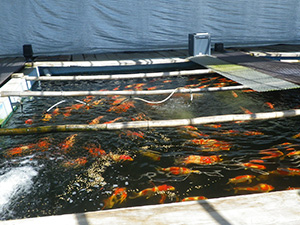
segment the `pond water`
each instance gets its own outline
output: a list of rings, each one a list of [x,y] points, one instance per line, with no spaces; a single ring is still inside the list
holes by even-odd
[[[246,122],[242,121],[218,124],[211,124],[187,127],[136,129],[115,131],[50,133],[44,134],[5,136],[0,136],[0,220],[81,212],[181,201],[188,197],[213,198],[270,191],[276,191],[300,187],[299,173],[300,161],[300,139],[297,135],[300,131],[300,121],[298,117]],[[96,124],[96,123],[189,118],[237,113],[245,113],[270,112],[300,107],[300,90],[291,90],[276,92],[259,93],[239,90],[240,91],[213,92],[198,94],[175,94],[167,101],[161,104],[148,104],[130,97],[114,96],[101,97],[89,96],[82,98],[37,97],[24,99],[23,106],[16,111],[6,126],[11,128],[68,124]],[[38,90],[143,90],[166,89],[180,87],[207,87],[237,85],[236,83],[215,74],[203,76],[124,80],[120,81],[66,82],[42,82],[34,87]],[[151,101],[162,100],[166,95],[140,97]],[[57,107],[50,107],[63,100]],[[250,176],[233,179],[242,175]]]

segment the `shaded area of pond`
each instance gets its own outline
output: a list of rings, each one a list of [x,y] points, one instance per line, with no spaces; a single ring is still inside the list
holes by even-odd
[[[265,187],[272,191],[284,190],[293,187],[299,187],[300,145],[299,133],[300,122],[299,117],[261,121],[211,124],[192,127],[137,129],[114,131],[71,133],[55,133],[36,135],[0,136],[0,219],[7,219],[92,211],[104,209],[164,203],[180,201],[187,197],[202,196],[206,198],[213,198],[268,191]],[[17,127],[62,124],[80,124],[145,120],[172,119],[250,112],[267,112],[299,108],[300,104],[300,95],[297,89],[287,91],[263,93],[235,91],[196,94],[176,94],[168,101],[160,105],[148,104],[129,97],[113,96],[104,97],[68,98],[39,97],[24,99],[23,111],[20,107],[5,127]],[[213,74],[205,76],[179,77],[175,78],[138,79],[125,81],[63,82],[43,82],[34,88],[42,90],[142,90],[166,89],[180,87],[204,87],[237,85],[233,82],[218,75]],[[143,98],[153,101],[161,100],[167,96],[148,96]],[[46,112],[52,105],[62,100],[66,101]],[[249,175],[248,177],[234,180],[229,179],[243,175]]]

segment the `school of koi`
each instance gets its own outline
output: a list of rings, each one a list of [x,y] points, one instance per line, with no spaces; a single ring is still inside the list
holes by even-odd
[[[51,165],[59,172],[52,172],[57,175],[49,186],[57,185],[58,189],[56,193],[48,186],[48,191],[52,192],[52,199],[43,204],[54,209],[39,212],[27,204],[27,210],[21,217],[29,216],[79,212],[159,203],[196,200],[204,200],[208,198],[296,188],[300,188],[300,184],[297,180],[300,175],[300,129],[287,132],[284,137],[279,137],[272,140],[273,130],[269,131],[262,127],[263,122],[258,123],[239,121],[225,124],[210,124],[198,126],[185,126],[176,128],[156,129],[137,129],[106,132],[97,134],[89,133],[53,134],[35,137],[35,141],[29,141],[25,143],[0,145],[2,160],[9,160],[14,164],[25,157],[30,157],[30,161],[51,161]],[[57,106],[49,111],[39,114],[35,114],[29,118],[21,112],[12,118],[22,121],[23,125],[30,126],[68,121],[79,123],[94,124],[146,120],[151,120],[156,111],[160,111],[162,106],[137,102],[129,97],[119,96],[111,96],[103,97],[87,96],[78,103],[67,106],[71,101]],[[246,90],[223,93],[226,97],[215,94],[214,99],[219,98],[236,108],[236,112],[252,114],[256,107],[248,108],[254,104],[236,105],[240,97],[242,102],[251,94],[259,97],[259,107],[267,112],[282,107],[277,103],[271,103],[271,100],[261,102],[263,95]],[[193,76],[189,78],[184,78],[186,83],[185,88],[202,88],[212,86],[222,87],[228,85],[236,85],[233,81],[218,76],[202,77]],[[161,78],[141,83],[120,84],[111,87],[112,90],[152,90],[170,85],[178,78],[170,79]],[[188,110],[190,102],[186,103],[187,94],[177,94],[173,97],[182,99]],[[299,127],[299,121],[290,119],[291,127]],[[256,149],[251,149],[249,142],[253,142]],[[26,207],[21,201],[18,206]],[[166,110],[171,110],[167,102]],[[265,139],[269,139],[265,144],[261,144]],[[299,107],[297,102],[292,106]],[[282,182],[283,178],[286,182],[283,186]],[[90,115],[96,115],[92,119]]]

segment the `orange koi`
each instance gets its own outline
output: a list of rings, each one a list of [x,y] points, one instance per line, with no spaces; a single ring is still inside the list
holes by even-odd
[[[70,107],[72,109],[79,110],[79,109],[84,107],[86,105],[84,104],[75,104]]]
[[[198,128],[190,125],[187,126],[184,126],[179,128],[183,128],[187,130],[196,131],[198,130]]]
[[[241,106],[239,107],[245,112],[243,113],[249,114],[253,114],[251,111]]]
[[[237,187],[233,188],[234,192],[237,193],[238,191],[242,191],[259,192],[267,192],[271,191],[275,189],[272,185],[264,184],[265,183],[262,183],[258,184],[252,187]]]
[[[58,115],[60,110],[58,109],[60,108],[55,108],[52,113],[55,117],[56,116]]]
[[[52,119],[52,115],[47,113],[45,114],[44,115],[44,116],[42,120],[42,121],[46,121],[46,122],[51,120]]]
[[[144,85],[145,87],[146,83],[139,83],[135,85],[134,88],[138,90],[139,89],[141,89]]]
[[[71,111],[74,110],[70,107],[67,107],[65,112],[63,113],[64,117],[68,117],[71,116]]]
[[[124,155],[114,154],[110,152],[108,155],[113,161],[118,162],[129,161],[133,161],[133,158],[128,155]]]
[[[300,176],[300,169],[294,168],[277,168],[277,170],[275,171],[273,171],[273,173],[285,176]]]
[[[226,183],[229,184],[231,183],[234,184],[246,182],[251,183],[254,178],[256,178],[256,176],[252,175],[240,175],[242,176],[233,177],[235,178],[230,178],[228,182]]]
[[[135,117],[131,118],[132,121],[140,121],[145,120],[143,121],[147,120],[150,120],[150,118],[149,118],[143,113],[137,113],[139,114]]]
[[[112,105],[117,105],[121,103],[127,99],[126,97],[117,97],[119,98],[115,98],[117,99],[110,104]]]
[[[186,164],[193,164],[206,165],[210,165],[214,164],[218,162],[221,162],[222,160],[219,155],[203,156],[195,155],[191,155],[189,156],[184,158],[183,163]]]
[[[219,128],[223,125],[219,124],[207,124],[203,125],[203,126],[215,128]]]
[[[31,119],[27,119],[25,122],[25,124],[32,125],[33,124],[33,120]]]
[[[100,103],[103,104],[104,99],[98,99],[100,100],[96,100],[91,103],[91,105],[99,105]]]
[[[71,135],[65,139],[63,143],[60,144],[61,149],[66,152],[68,150],[74,145],[75,139],[75,137],[79,134],[75,134]]]
[[[85,157],[80,157],[82,158],[78,158],[74,160],[70,160],[66,162],[63,163],[62,166],[70,168],[70,167],[75,168],[82,166],[84,166],[87,162],[87,158]]]
[[[236,92],[232,91],[232,93],[233,97],[237,98],[238,96]]]
[[[146,89],[148,90],[154,90],[158,88],[155,86],[154,87],[150,87]]]
[[[299,138],[300,138],[300,133],[297,134],[291,137],[294,138],[296,138],[294,139]]]
[[[294,151],[289,153],[286,155],[290,157],[291,156],[300,155],[300,151]]]
[[[262,170],[263,170],[267,168],[263,165],[251,163],[242,163],[241,165],[247,168],[250,168]]]
[[[11,157],[25,154],[36,146],[35,144],[29,144],[27,145],[26,145],[18,147],[13,148],[6,151],[5,154],[7,157]]]
[[[300,187],[289,187],[285,190],[296,190],[300,189]]]
[[[249,136],[258,135],[264,135],[264,133],[257,131],[247,131],[243,132],[243,135]]]
[[[130,139],[144,138],[144,133],[140,131],[139,132],[135,132],[128,130],[129,131],[123,132],[118,136],[127,135],[125,136],[132,138]]]
[[[269,149],[271,150],[265,149],[267,150],[262,150],[258,153],[263,154],[269,155],[267,156],[261,157],[261,159],[267,159],[276,158],[284,155],[281,151],[277,150],[273,150]]]
[[[121,119],[124,117],[118,117],[113,120],[102,123],[104,124],[108,124],[116,122],[116,121]]]
[[[242,90],[242,92],[257,92],[255,91],[250,89],[248,90]]]
[[[106,155],[106,154],[105,150],[101,149],[101,145],[98,146],[100,147],[96,147],[96,145],[92,144],[88,147],[84,147],[85,149],[89,151],[89,152],[93,157],[97,157],[101,156]]]
[[[104,200],[104,205],[102,209],[109,208],[113,208],[115,204],[120,204],[124,202],[126,200],[127,196],[127,192],[126,188],[116,188],[113,193],[108,199]]]
[[[204,149],[203,150],[217,151],[220,150],[230,150],[231,146],[229,143],[223,141],[219,141],[215,139],[192,139],[194,140],[189,140],[184,143],[188,144],[197,145],[202,145],[200,146]]]
[[[86,96],[85,100],[84,98],[83,101],[87,103],[94,99],[96,97],[94,96]]]
[[[115,106],[113,106],[109,109],[106,111],[110,112],[113,111],[117,113],[127,112],[130,108],[135,107],[134,104],[134,102],[132,101],[126,101],[128,102],[124,102],[119,105]]]
[[[248,161],[251,163],[255,163],[262,164],[266,163],[266,161],[259,159],[255,159]]]
[[[98,116],[98,117],[92,120],[89,124],[99,124],[100,120],[105,116]]]
[[[168,83],[172,82],[172,80],[164,80],[163,83]]]
[[[43,138],[40,140],[39,141],[36,145],[36,147],[40,150],[48,150],[48,149],[50,145],[49,138],[45,137],[47,138]]]
[[[269,102],[265,102],[264,104],[268,106],[270,109],[274,109],[274,104],[273,104]]]
[[[120,85],[116,87],[112,90],[115,91],[119,90],[120,86]]]
[[[134,196],[130,197],[132,199],[140,197],[146,197],[147,199],[151,197],[152,196],[157,193],[162,194],[167,191],[173,191],[176,189],[172,186],[171,186],[164,184],[165,185],[156,186],[152,188],[148,188],[141,191]]]
[[[202,173],[198,170],[192,170],[188,168],[184,167],[169,167],[167,168],[159,168],[159,170],[165,172],[170,173],[174,175],[187,175],[192,173],[196,173],[200,174]]]
[[[203,196],[196,196],[194,197],[187,197],[181,200],[182,202],[189,201],[205,200],[207,199],[207,198]]]

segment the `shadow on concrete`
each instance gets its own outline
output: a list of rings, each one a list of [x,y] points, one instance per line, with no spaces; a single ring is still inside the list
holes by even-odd
[[[221,225],[231,225],[231,223],[225,219],[222,215],[220,215],[216,209],[208,202],[204,200],[200,201],[198,201],[198,205],[199,203],[215,221]]]
[[[82,213],[78,213],[80,214],[75,214],[78,225],[89,225],[89,223],[86,217],[86,214]]]

